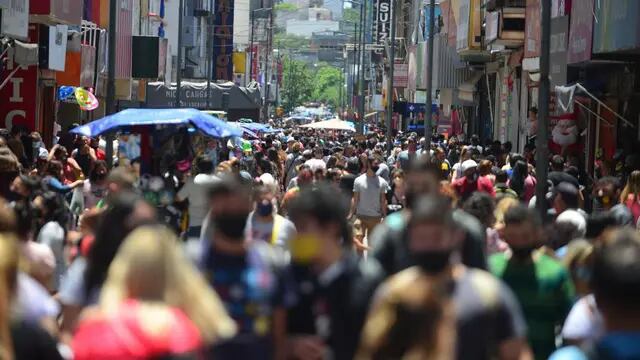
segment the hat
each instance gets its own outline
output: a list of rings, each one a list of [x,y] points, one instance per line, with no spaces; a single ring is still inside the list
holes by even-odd
[[[462,163],[461,168],[463,173],[470,169],[475,168],[477,167],[477,163],[473,160],[467,160]]]

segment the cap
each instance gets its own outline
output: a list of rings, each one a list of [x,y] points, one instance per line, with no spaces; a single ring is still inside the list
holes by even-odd
[[[475,168],[477,167],[477,163],[473,160],[466,160],[461,164],[461,168],[463,173],[470,169]]]

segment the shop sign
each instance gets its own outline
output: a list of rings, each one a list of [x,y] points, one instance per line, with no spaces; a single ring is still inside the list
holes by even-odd
[[[541,11],[540,0],[527,0],[525,14],[526,21],[525,32],[525,50],[524,57],[529,58],[538,57],[540,54],[540,33]]]
[[[593,39],[593,54],[635,49],[640,47],[640,29],[638,20],[640,17],[640,1],[636,0],[609,0],[595,2],[595,16],[598,21],[594,24]]]
[[[593,35],[593,14],[594,0],[582,0],[580,1],[574,1],[572,6],[568,47],[568,64],[572,64],[591,60],[591,54]]]
[[[10,3],[8,8],[2,10],[1,24],[0,33],[7,36],[22,39],[27,39],[29,29],[28,25],[29,21],[29,0],[9,0]]]
[[[234,13],[234,0],[218,0],[216,3],[214,27],[215,29],[213,41],[214,75],[214,79],[219,80],[233,81],[233,35]]]
[[[65,71],[65,58],[67,47],[67,35],[68,25],[60,25],[50,26],[42,25],[41,30],[39,52],[40,64],[42,68],[59,71]]]
[[[550,82],[552,87],[565,85],[567,78],[567,35],[569,23],[569,16],[563,16],[551,19],[550,55]]]
[[[408,84],[408,64],[404,63],[398,63],[396,62],[394,67],[393,86],[395,88],[406,88]]]
[[[377,0],[374,4],[374,13],[376,17],[374,21],[374,43],[380,46],[380,50],[374,51],[379,55],[383,55],[384,51],[384,47],[388,45],[390,37],[391,15],[391,0]]]
[[[494,12],[487,12],[485,17],[486,27],[486,43],[490,43],[498,39],[499,27],[500,13],[496,11]]]
[[[460,0],[459,5],[459,16],[457,25],[456,38],[456,49],[459,51],[468,49],[469,45],[469,25],[471,6],[471,0]]]
[[[0,127],[4,127],[9,129],[18,124],[25,126],[31,130],[35,130],[36,118],[36,107],[38,71],[38,65],[31,66],[20,66],[20,68],[2,89],[0,89]],[[0,78],[5,79],[19,65],[13,62],[13,49],[10,49],[7,64],[0,73]],[[37,41],[37,31],[36,26],[31,26],[29,32],[32,36],[31,41]]]

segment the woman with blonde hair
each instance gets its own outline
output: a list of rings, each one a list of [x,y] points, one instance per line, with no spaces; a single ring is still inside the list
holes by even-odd
[[[624,204],[631,211],[634,220],[633,224],[638,224],[638,220],[640,219],[640,170],[634,170],[630,175],[627,183],[621,194],[620,203]]]
[[[200,353],[205,347],[235,334],[235,323],[227,314],[219,298],[200,274],[184,256],[174,234],[163,226],[144,226],[133,231],[125,240],[109,268],[108,275],[103,287],[97,308],[86,310],[73,340],[72,345],[76,360],[89,359],[143,358]]]

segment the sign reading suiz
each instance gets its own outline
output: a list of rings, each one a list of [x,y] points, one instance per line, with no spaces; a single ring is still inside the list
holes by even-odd
[[[375,39],[374,43],[382,47],[380,50],[373,50],[377,53],[382,53],[382,50],[389,40],[390,36],[391,16],[391,0],[377,0],[375,4],[375,12],[376,16],[374,24],[375,28],[374,29]]]

